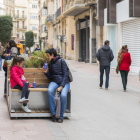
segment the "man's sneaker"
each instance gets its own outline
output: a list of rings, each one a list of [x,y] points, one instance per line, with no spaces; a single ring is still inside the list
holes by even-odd
[[[107,90],[108,90],[108,88],[104,88]]]
[[[102,87],[99,88],[102,89]]]
[[[28,103],[29,101],[29,99],[25,99],[25,97],[24,97],[18,101],[20,102],[18,103]]]
[[[63,123],[63,119],[61,118],[59,118],[58,123]]]
[[[25,112],[30,113],[31,113],[31,110],[27,108],[29,107],[27,105],[25,106],[22,105],[21,107]]]
[[[57,122],[57,120],[54,114],[52,117],[52,122]]]
[[[126,92],[126,90],[123,91]]]

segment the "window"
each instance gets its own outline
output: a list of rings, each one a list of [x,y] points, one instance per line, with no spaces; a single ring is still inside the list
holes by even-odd
[[[34,40],[37,41],[37,35],[34,35]]]
[[[19,28],[19,21],[17,21],[17,28]]]
[[[17,39],[19,39],[19,32],[17,32]]]
[[[46,29],[46,26],[44,24],[42,27],[42,32],[44,33]]]
[[[30,25],[30,30],[38,30],[38,25]]]
[[[19,17],[19,10],[17,10],[17,17]]]
[[[42,9],[42,16],[48,15],[47,14],[47,9]]]
[[[38,7],[38,5],[36,4],[30,3],[30,8],[37,9]]]
[[[73,35],[72,33],[71,38],[72,50],[74,50],[74,33]]]
[[[24,11],[22,11],[22,18],[24,18]]]
[[[22,21],[22,27],[24,30],[24,21]]]
[[[38,19],[38,14],[30,14],[30,19]]]

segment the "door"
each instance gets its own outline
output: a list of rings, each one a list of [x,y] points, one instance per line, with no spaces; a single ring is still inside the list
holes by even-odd
[[[24,11],[22,11],[22,18],[24,18]]]
[[[122,23],[122,45],[128,45],[129,52],[131,56],[132,62],[130,69],[130,71],[135,73],[139,73],[140,67],[140,19],[136,19]]]
[[[82,29],[81,31],[82,37],[81,41],[82,49],[82,61],[85,62],[86,56],[86,29]]]
[[[111,63],[111,68],[116,68],[117,64],[117,41],[116,43],[117,39],[117,26],[110,26],[109,29],[109,34],[108,38],[110,39],[108,39],[110,42],[110,47],[112,50],[114,55],[114,59]]]

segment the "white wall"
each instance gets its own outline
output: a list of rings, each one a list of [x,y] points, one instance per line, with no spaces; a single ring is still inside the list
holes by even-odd
[[[116,5],[117,7],[116,8],[117,12],[116,10],[117,16],[117,23],[126,21],[131,20],[136,18],[129,17],[129,0],[125,0],[121,2]]]

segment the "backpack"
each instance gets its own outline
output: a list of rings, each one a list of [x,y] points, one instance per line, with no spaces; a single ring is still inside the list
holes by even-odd
[[[71,72],[68,66],[67,65],[68,72],[69,82],[73,82],[73,77]],[[61,68],[62,66],[62,59],[59,59],[59,62]]]

